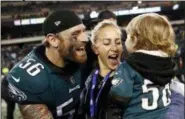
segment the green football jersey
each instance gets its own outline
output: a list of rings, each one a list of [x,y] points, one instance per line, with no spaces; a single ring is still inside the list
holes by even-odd
[[[123,115],[122,113],[123,119],[163,119],[167,111],[169,105],[171,101],[170,98],[171,92],[169,88],[169,83],[163,86],[157,85],[152,82],[148,79],[145,78],[141,75],[135,70],[126,62],[124,62],[120,64],[120,65],[116,71],[116,72],[112,81],[113,86],[112,86],[110,91],[109,94],[123,104],[123,113],[124,111]]]
[[[81,72],[80,67],[76,64],[70,64],[66,67],[62,69],[54,65],[48,60],[44,54],[44,46],[39,46],[39,47],[35,49],[30,53],[21,61],[15,65],[8,75],[7,79],[9,83],[9,93],[11,98],[17,102],[21,104],[43,104],[47,105],[49,109],[52,113],[54,118],[60,118],[64,119],[71,118],[78,118],[77,113],[78,108],[80,100],[81,86]]]

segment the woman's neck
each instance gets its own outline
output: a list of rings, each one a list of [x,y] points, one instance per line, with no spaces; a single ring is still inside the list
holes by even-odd
[[[99,69],[100,67],[99,71],[99,75],[103,77],[107,77],[105,76],[112,70],[100,64],[99,65]],[[110,76],[111,78],[114,74],[114,71],[112,71],[112,74],[111,72]]]
[[[100,68],[100,70],[99,74],[103,77],[104,77],[112,70],[105,68]]]

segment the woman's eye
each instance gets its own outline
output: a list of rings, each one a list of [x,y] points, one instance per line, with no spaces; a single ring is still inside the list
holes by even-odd
[[[103,40],[103,44],[105,45],[109,45],[110,44],[110,40]]]
[[[116,44],[119,44],[117,45],[121,44],[121,41],[117,41]]]

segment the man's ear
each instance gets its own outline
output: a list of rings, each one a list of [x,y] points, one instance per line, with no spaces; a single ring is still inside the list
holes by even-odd
[[[97,45],[93,44],[92,45],[91,47],[95,54],[98,55],[99,54],[97,48],[98,48]]]
[[[58,39],[53,35],[55,34],[48,34],[46,37],[46,39],[51,46],[57,48],[58,47],[60,42],[59,39]]]

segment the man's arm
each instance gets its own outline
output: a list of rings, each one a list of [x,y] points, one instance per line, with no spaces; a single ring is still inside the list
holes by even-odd
[[[47,106],[46,106],[42,104],[33,104],[31,105],[19,105],[20,110],[22,115],[24,119],[53,119],[51,112],[48,110]]]

